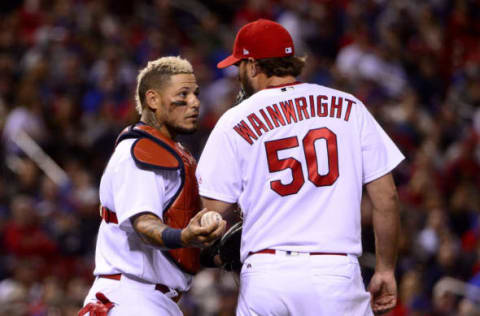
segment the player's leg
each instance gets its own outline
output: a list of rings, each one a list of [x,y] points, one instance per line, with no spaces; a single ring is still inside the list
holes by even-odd
[[[360,267],[357,258],[353,256],[311,256],[309,265],[310,271],[311,288],[317,297],[309,300],[311,301],[305,303],[312,308],[305,310],[296,311],[295,315],[346,315],[365,316],[373,315],[370,305],[370,294],[365,290],[360,271]]]
[[[181,316],[183,315],[177,304],[174,301],[167,297],[161,292],[157,290],[151,289],[129,287],[123,290],[123,301],[116,306],[118,308],[113,308],[109,316],[127,316],[137,315],[156,316],[160,315],[171,316]]]
[[[306,254],[300,254],[288,255],[282,252],[274,255],[268,254],[263,254],[253,255],[246,260],[242,268],[241,277],[240,295],[238,300],[237,315],[242,316],[248,315],[252,316],[259,315],[285,316],[328,315],[338,315],[334,313],[324,313],[324,310],[317,307],[319,299],[318,294],[312,283],[309,256]]]
[[[84,302],[84,306],[90,303],[94,303],[98,301],[96,297],[96,293],[101,293],[105,295],[111,302],[115,304],[119,300],[121,299],[121,292],[119,289],[120,286],[119,281],[103,278],[97,278],[94,282],[87,295]]]
[[[280,315],[288,315],[288,311],[283,303],[279,295],[279,289],[285,285],[277,276],[275,270],[275,256],[269,255],[255,255],[245,259],[240,276],[240,288],[236,313],[237,316]]]
[[[113,308],[109,311],[108,316],[152,315],[181,316],[182,314],[177,304],[163,294],[162,292],[155,290],[153,285],[137,284],[124,278],[120,281],[101,278],[95,281],[86,298],[84,305],[97,301],[96,296],[97,291],[103,293],[113,304]]]
[[[369,304],[371,295],[364,288],[357,259],[351,256],[290,256],[268,255],[254,255],[247,259],[242,269],[240,294],[237,310],[237,315],[274,315],[279,316],[286,315],[300,316],[344,315],[353,316],[373,315]]]

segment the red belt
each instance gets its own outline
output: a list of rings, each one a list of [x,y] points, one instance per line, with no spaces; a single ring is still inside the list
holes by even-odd
[[[101,217],[105,220],[106,223],[111,223],[118,224],[118,220],[115,212],[114,212],[103,206],[100,206],[100,213]]]
[[[341,253],[323,252],[305,252],[308,253],[310,255],[330,255],[347,256],[347,254],[345,253]],[[265,249],[258,251],[254,252],[250,252],[249,255],[258,254],[276,254],[277,250],[273,249]],[[300,253],[302,252],[292,251],[285,251],[279,250],[283,252],[284,252],[288,255],[292,255],[296,253]]]
[[[155,286],[155,290],[157,290],[163,293],[164,294],[170,293],[171,291],[171,289],[165,285],[161,284],[156,284]],[[97,277],[101,278],[105,278],[119,281],[121,278],[121,274],[114,274],[110,275],[100,275]],[[173,300],[173,301],[177,303],[181,298],[183,294],[183,293],[177,290],[175,290],[177,293],[177,295],[169,298]]]

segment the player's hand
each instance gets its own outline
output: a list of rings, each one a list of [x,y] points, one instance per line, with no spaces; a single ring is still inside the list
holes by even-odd
[[[221,237],[225,231],[226,227],[226,221],[222,220],[218,222],[213,222],[207,226],[201,226],[200,221],[201,217],[210,210],[205,208],[197,213],[190,221],[187,227],[182,230],[182,236],[181,234],[182,241],[185,247],[195,247],[202,248],[207,247],[213,244],[213,242]]]
[[[371,305],[374,313],[377,315],[385,313],[389,311],[395,307],[397,303],[397,287],[395,277],[393,271],[384,271],[380,272],[375,272],[372,278],[368,287],[368,290],[371,294]]]

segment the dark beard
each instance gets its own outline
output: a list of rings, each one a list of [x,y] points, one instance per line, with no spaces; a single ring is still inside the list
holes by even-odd
[[[239,104],[243,101],[248,98],[255,93],[255,92],[252,86],[246,77],[243,77],[243,79],[240,79],[241,83],[241,86],[237,94],[234,102],[231,107],[233,107]]]
[[[254,89],[250,81],[249,81],[247,76],[246,75],[241,77],[241,88],[244,92],[244,97],[245,99],[248,98],[255,93]]]
[[[237,94],[234,102],[231,107],[233,107],[239,104],[246,99],[247,99],[245,91],[243,88],[240,88],[240,89]]]
[[[196,126],[190,129],[186,129],[186,128],[172,126],[167,123],[165,123],[166,126],[169,131],[174,133],[170,133],[173,135],[188,135],[192,134],[196,132],[198,128],[198,126]]]

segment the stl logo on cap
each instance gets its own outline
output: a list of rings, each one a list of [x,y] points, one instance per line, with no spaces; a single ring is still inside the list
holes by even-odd
[[[217,64],[217,68],[223,68],[234,65],[247,56],[255,59],[274,58],[290,56],[294,55],[294,44],[290,34],[283,26],[276,22],[265,19],[258,20],[244,25],[237,34],[235,40],[232,54]]]

